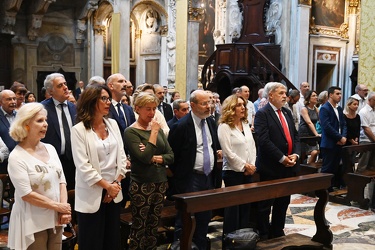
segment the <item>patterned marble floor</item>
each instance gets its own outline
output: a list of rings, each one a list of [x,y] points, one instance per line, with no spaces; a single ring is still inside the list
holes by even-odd
[[[334,236],[333,243],[333,249],[346,250],[375,250],[375,214],[369,210],[364,210],[354,207],[341,205],[329,202],[326,207],[326,218],[329,223],[332,232]],[[285,229],[285,234],[299,233],[311,237],[315,234],[316,230],[313,218],[313,212],[317,199],[301,195],[293,195],[291,201],[287,214],[287,217]],[[218,221],[210,222],[210,227],[211,249],[216,250],[221,249],[222,222]],[[168,244],[158,247],[158,250],[162,250],[167,249]]]
[[[351,206],[346,206],[333,203],[327,203],[325,216],[330,225],[330,228],[334,235],[333,244],[333,249],[342,250],[371,250],[375,249],[375,214],[369,210],[364,210]],[[311,237],[315,234],[316,229],[313,219],[313,212],[317,199],[301,195],[293,195],[291,201],[288,211],[285,229],[285,234],[298,233]],[[221,249],[222,221],[215,221],[210,223],[210,232],[208,236],[211,238],[211,249],[216,250]],[[0,250],[8,248],[3,248],[6,244],[7,235],[5,230],[0,231]],[[158,250],[167,250],[168,244],[158,247]]]

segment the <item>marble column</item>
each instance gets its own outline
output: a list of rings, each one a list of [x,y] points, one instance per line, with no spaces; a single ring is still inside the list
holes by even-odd
[[[131,1],[118,1],[118,5],[114,5],[114,13],[120,13],[120,18],[119,49],[118,48],[119,54],[119,59],[118,72],[124,75],[126,79],[130,79],[130,59],[129,61],[130,55],[130,17],[131,5]],[[116,71],[112,73],[117,73]]]
[[[94,27],[94,34],[91,52],[91,64],[93,65],[92,70],[92,76],[98,75],[99,76],[103,76],[104,74],[103,70],[104,46],[103,31],[104,33],[105,27],[103,26],[98,26]]]
[[[374,72],[375,64],[375,58],[374,60],[375,50],[374,44],[373,42],[375,38],[375,20],[373,15],[375,11],[375,0],[361,0],[361,15],[359,52],[359,63],[358,80],[358,84],[363,84],[367,85],[370,90],[373,91],[375,90],[375,76]]]
[[[307,1],[303,1],[299,0],[297,7],[297,12],[295,18],[295,33],[291,31],[291,44],[296,45],[291,47],[291,59],[293,65],[294,65],[290,72],[290,79],[293,84],[298,88],[300,83],[308,80],[308,63],[309,43],[309,24],[310,16],[311,2]]]
[[[188,45],[187,40],[188,42],[188,1],[176,1],[176,78],[175,89],[180,92],[182,99],[186,99],[188,93],[187,86],[187,58],[188,54],[187,49]]]

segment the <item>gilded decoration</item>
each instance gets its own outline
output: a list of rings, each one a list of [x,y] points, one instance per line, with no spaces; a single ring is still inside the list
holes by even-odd
[[[348,2],[340,2],[339,6],[333,2],[330,4],[323,0],[312,0],[312,10],[310,22],[310,34],[329,36],[336,37],[340,37],[344,39],[348,39],[348,28],[347,17],[350,10]],[[355,4],[354,2],[352,8]]]
[[[311,6],[312,4],[312,0],[298,0],[298,4],[301,5],[306,5]]]
[[[189,0],[188,5],[188,13],[189,21],[192,21],[199,22],[203,20],[204,20],[205,15],[205,11],[202,7],[203,2],[202,4],[200,1],[196,0]]]

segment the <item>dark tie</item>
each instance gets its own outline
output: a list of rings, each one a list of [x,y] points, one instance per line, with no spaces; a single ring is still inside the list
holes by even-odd
[[[68,160],[71,160],[72,158],[72,154],[70,136],[70,129],[69,124],[66,117],[64,110],[64,105],[67,105],[63,103],[60,103],[59,105],[61,109],[62,113],[62,121],[63,129],[65,140],[65,155]]]
[[[164,113],[162,103],[160,103],[158,107],[159,111],[164,115]]]
[[[126,121],[123,113],[120,107],[122,105],[119,103],[117,103],[118,112],[119,120],[122,131],[124,131],[126,127]]]
[[[205,124],[206,120],[202,118],[201,123],[202,136],[203,144],[203,169],[204,173],[208,176],[209,175],[211,171],[209,150],[208,146],[207,133],[206,134]]]
[[[287,140],[288,146],[288,154],[289,156],[292,152],[292,141],[289,129],[283,116],[280,109],[278,109],[277,112],[279,116],[283,130]]]

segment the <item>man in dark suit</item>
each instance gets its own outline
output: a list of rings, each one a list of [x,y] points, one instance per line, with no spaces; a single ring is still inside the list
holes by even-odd
[[[48,126],[45,138],[41,140],[54,146],[58,154],[62,164],[67,183],[67,189],[70,190],[75,189],[75,165],[72,157],[70,137],[70,129],[75,124],[76,114],[76,109],[75,105],[68,101],[69,96],[69,92],[66,81],[63,75],[58,73],[52,73],[45,78],[44,86],[50,94],[52,98],[47,99],[42,102],[48,113],[47,118]]]
[[[216,125],[212,119],[207,119],[210,114],[210,101],[208,93],[202,90],[197,90],[192,93],[190,98],[191,112],[179,120],[170,132],[169,137],[169,142],[173,150],[175,157],[175,162],[170,168],[173,174],[174,192],[175,194],[213,189],[216,174],[221,174],[221,169],[217,169],[216,165],[217,159],[217,150],[219,147]],[[193,238],[193,242],[197,245],[200,250],[206,249],[207,243],[206,237],[211,216],[211,211],[195,213],[196,221],[196,226]],[[180,214],[176,217],[175,239],[178,240],[181,234],[182,223]]]
[[[165,93],[164,90],[163,86],[162,86],[158,84],[154,84],[155,94],[158,98],[160,102],[158,108],[160,112],[164,115],[166,122],[167,122],[173,118],[173,114],[172,107],[168,104],[164,102]]]
[[[6,145],[10,153],[13,150],[17,143],[10,137],[9,133],[9,129],[11,124],[15,118],[16,114],[15,110],[16,106],[16,96],[14,92],[10,90],[4,90],[0,92],[0,105],[1,103],[0,112],[0,136]],[[0,163],[0,173],[5,174],[3,173],[8,173],[7,168],[8,163],[8,159],[4,159],[4,161]]]
[[[340,188],[340,186],[345,185],[342,179],[342,171],[340,168],[342,146],[346,144],[347,129],[346,125],[346,121],[343,114],[343,109],[338,105],[341,100],[341,88],[332,86],[328,90],[328,100],[321,108],[319,113],[319,117],[322,130],[321,141],[321,150],[323,157],[323,162],[321,170],[322,173],[333,173],[334,177],[329,191],[333,191],[333,186]]]
[[[78,100],[80,96],[84,89],[84,83],[83,81],[79,81],[78,84],[78,88],[75,89],[75,93],[74,94],[75,99]]]
[[[123,75],[119,73],[110,75],[106,82],[107,85],[111,91],[112,95],[112,103],[111,101],[109,116],[114,119],[115,119],[117,123],[120,130],[123,141],[124,141],[124,130],[133,123],[135,122],[135,116],[133,111],[131,107],[127,105],[122,103],[121,100],[122,96],[126,93],[126,85],[127,81]],[[129,199],[128,190],[129,190],[130,178],[124,178],[121,182],[122,191],[124,199],[120,202],[123,207]],[[130,168],[130,162],[131,161],[127,160],[127,168]],[[127,150],[124,145],[125,153],[128,154]]]
[[[300,153],[300,146],[298,134],[295,128],[293,118],[291,113],[284,105],[286,101],[286,86],[277,82],[270,82],[264,87],[268,92],[269,103],[264,107],[259,110],[256,114],[254,122],[255,131],[258,137],[257,143],[258,149],[258,154],[256,162],[257,172],[259,173],[261,181],[271,180],[295,176],[298,165],[297,161]],[[285,225],[286,212],[290,201],[290,196],[283,197],[259,202],[258,207],[258,228],[262,239],[275,238],[285,235],[283,230]],[[270,223],[269,218],[271,210],[272,205],[272,218]]]
[[[172,128],[173,125],[177,123],[180,119],[189,113],[189,104],[185,101],[181,99],[178,99],[174,101],[172,105],[173,105],[173,109],[174,115],[172,119],[167,122],[169,128]]]

